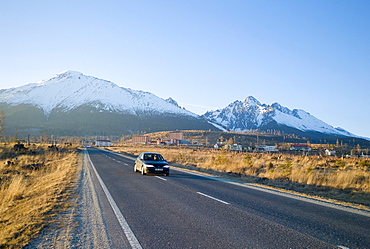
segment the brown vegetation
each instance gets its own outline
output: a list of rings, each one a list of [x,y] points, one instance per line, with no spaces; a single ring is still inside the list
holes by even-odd
[[[223,172],[227,175],[236,177],[241,180],[297,191],[307,194],[340,200],[365,205],[370,207],[370,161],[365,159],[355,158],[346,158],[307,156],[301,156],[281,154],[245,153],[239,153],[223,151],[205,150],[173,147],[127,145],[125,146],[114,148],[115,151],[125,152],[130,154],[137,155],[144,151],[154,151],[163,154],[166,159],[173,164],[178,164]]]
[[[51,221],[58,211],[67,208],[70,204],[66,201],[72,192],[73,183],[75,182],[77,167],[79,163],[79,157],[75,146],[67,146],[63,148],[48,147],[47,145],[32,145],[27,148],[18,148],[11,145],[1,145],[0,148],[0,217],[0,248],[20,248],[28,244],[32,238],[35,238],[41,229]]]

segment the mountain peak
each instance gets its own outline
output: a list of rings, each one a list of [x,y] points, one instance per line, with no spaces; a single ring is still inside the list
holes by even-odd
[[[49,81],[51,79],[58,78],[56,79],[61,79],[73,77],[86,76],[82,74],[84,73],[82,73],[77,71],[71,70],[68,70],[61,72],[43,81]]]
[[[178,104],[173,98],[169,97],[169,98],[165,100],[165,101],[178,107],[180,106]]]
[[[64,80],[64,79],[73,78],[84,76],[81,72],[71,70],[68,70],[61,72],[55,75],[50,77],[50,78],[45,79],[39,82],[37,82],[41,85],[50,84]]]
[[[245,100],[244,103],[250,105],[261,105],[261,104],[257,99],[252,96],[248,96]]]
[[[82,73],[77,71],[71,70],[68,70],[64,71],[56,75],[68,75],[72,76],[77,75],[83,75]]]

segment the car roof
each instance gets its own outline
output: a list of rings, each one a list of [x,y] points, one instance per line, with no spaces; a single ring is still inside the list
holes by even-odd
[[[142,152],[139,156],[139,158],[146,160],[150,160],[150,158],[158,158],[156,159],[155,160],[155,161],[159,161],[157,160],[159,159],[164,161],[165,160],[163,156],[162,155],[158,153],[144,152],[143,154]]]
[[[145,152],[141,153],[142,155],[147,154],[160,155],[162,155],[160,153],[148,152]]]

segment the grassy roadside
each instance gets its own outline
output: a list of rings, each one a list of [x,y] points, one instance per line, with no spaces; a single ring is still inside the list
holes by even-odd
[[[364,209],[370,210],[370,161],[357,158],[344,158],[305,156],[253,153],[236,153],[224,151],[198,150],[174,147],[135,145],[125,145],[127,146],[114,147],[108,148],[116,152],[125,152],[129,154],[136,155],[145,151],[151,151],[161,153],[170,163],[184,165],[190,168],[200,170],[204,172],[209,172],[243,182],[280,189],[291,193],[295,192],[300,194],[306,196],[329,200],[338,204],[353,206]]]
[[[76,146],[71,146],[61,147],[57,150],[52,150],[46,145],[32,145],[27,149],[14,150],[13,145],[7,145],[1,144],[0,149],[0,243],[0,248],[20,248],[26,245],[34,238],[35,238],[42,228],[51,222],[58,212],[64,210],[69,207],[68,198],[72,194],[74,185],[76,182],[76,172],[81,160]]]

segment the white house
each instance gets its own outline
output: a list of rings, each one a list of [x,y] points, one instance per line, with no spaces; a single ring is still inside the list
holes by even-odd
[[[96,144],[97,147],[103,147],[112,146],[112,142],[109,140],[96,140],[95,144]]]
[[[336,151],[335,150],[327,149],[325,151],[325,155],[328,156],[336,156]]]
[[[279,150],[274,146],[260,145],[258,149],[260,151],[271,152],[275,152]]]

